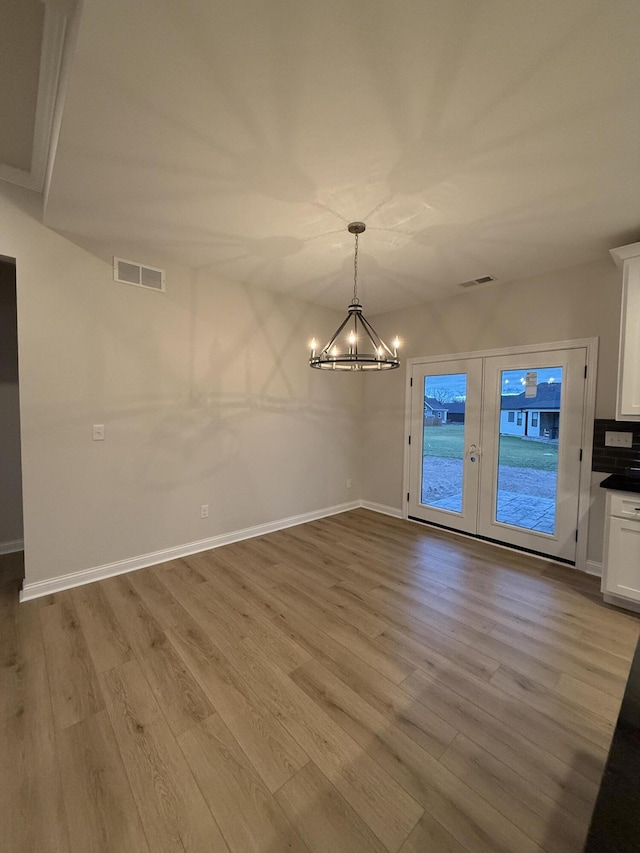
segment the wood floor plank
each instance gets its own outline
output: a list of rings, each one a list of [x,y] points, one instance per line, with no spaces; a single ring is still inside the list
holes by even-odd
[[[214,596],[221,607],[231,615],[241,627],[242,638],[249,637],[264,650],[265,654],[285,672],[291,671],[309,659],[310,655],[298,644],[290,639],[275,627],[272,620],[263,615],[259,608],[250,600],[224,585],[212,580],[206,583],[206,593]]]
[[[168,631],[169,639],[208,695],[212,704],[245,752],[270,792],[274,792],[308,762],[308,756],[279,722],[279,715],[271,712],[259,694],[251,690],[229,663],[225,656],[211,641],[199,624],[193,620],[191,624],[183,623]]]
[[[293,610],[315,624],[331,637],[344,645],[363,660],[390,680],[399,684],[414,668],[401,658],[395,658],[372,645],[369,639],[355,628],[323,607],[322,603],[305,594],[302,590],[285,583],[271,589],[271,594]]]
[[[250,602],[265,618],[270,619],[279,616],[283,608],[282,603],[271,594],[272,587],[268,589],[247,575],[229,565],[217,563],[214,577],[209,579],[213,585],[221,585],[226,589],[234,592],[242,598]]]
[[[18,635],[16,599],[19,593],[19,581],[0,582],[0,720],[15,714],[20,690],[20,674],[21,656]],[[8,555],[0,555],[0,566],[4,562],[3,557]]]
[[[539,847],[480,796],[476,795],[468,786],[412,741],[397,728],[392,726],[347,685],[314,660],[292,674],[293,680],[357,742],[433,816],[437,818],[456,839],[479,853],[510,853],[514,850],[538,851]]]
[[[63,728],[78,722],[95,713],[104,707],[96,674],[70,593],[60,594],[58,603],[40,609],[40,614],[54,718],[58,728]]]
[[[543,579],[539,579],[537,583],[532,583],[526,578],[517,578],[509,583],[499,585],[497,592],[509,599],[542,609],[553,614],[565,616],[568,620],[580,625],[587,624],[601,628],[610,626],[613,634],[628,639],[637,634],[637,624],[634,624],[634,618],[620,612],[612,624],[607,610],[599,596],[590,596],[580,595],[559,585],[545,584]]]
[[[615,724],[620,710],[620,699],[590,686],[568,674],[562,672],[558,683],[554,689],[556,693],[597,714],[607,721]]]
[[[463,602],[469,608],[501,625],[518,631],[537,640],[555,638],[559,644],[575,645],[603,650],[629,661],[636,643],[623,642],[619,637],[612,637],[610,633],[583,625],[578,625],[560,615],[550,615],[539,609],[534,609],[520,602],[514,607],[515,602],[511,599],[505,599],[494,592],[485,594],[478,593],[468,589],[447,588],[437,596],[453,602]]]
[[[101,674],[101,683],[107,702],[107,709],[150,848],[155,853],[228,853],[228,848],[175,739],[155,699],[137,662],[131,661]]]
[[[597,715],[537,683],[520,675],[507,667],[500,667],[492,676],[489,683],[510,696],[516,698],[526,705],[537,710],[594,743],[605,751],[609,749],[614,727],[613,722],[607,722]]]
[[[348,572],[343,560],[307,539],[295,536],[294,528],[280,531],[269,537],[269,544],[273,549],[271,553],[278,567],[285,566],[295,572],[295,576],[290,575],[290,579],[295,583],[308,580],[313,583],[326,587],[330,587],[341,581]]]
[[[186,611],[198,622],[220,650],[247,637],[251,637],[286,672],[295,668],[310,657],[303,649],[276,630],[270,618],[265,617],[254,603],[219,581],[210,580],[195,586],[187,584],[171,575],[164,575],[163,582],[181,603]]]
[[[491,685],[452,667],[448,673],[440,673],[434,678],[419,670],[402,682],[402,687],[418,698],[428,692],[434,682],[440,682],[461,695],[470,699],[473,703],[541,748],[555,755],[567,764],[571,763],[577,753],[583,756],[582,772],[597,784],[600,780],[607,752],[573,731],[563,727],[554,720],[504,693]]]
[[[455,641],[481,654],[485,657],[511,667],[546,686],[554,687],[558,680],[560,672],[550,665],[536,659],[489,634],[478,631],[468,627],[458,620],[423,607],[423,619],[418,619],[394,605],[384,601],[370,593],[362,593],[362,597],[374,607],[376,613],[383,616],[392,628],[413,639],[430,647],[439,644],[438,652],[446,639]]]
[[[183,753],[232,853],[259,853],[270,850],[284,850],[296,853],[309,853],[309,848],[304,843],[277,801],[263,783],[248,759],[218,715],[214,715],[180,736],[179,741]]]
[[[428,672],[443,667],[449,666],[452,662],[480,678],[488,681],[499,667],[499,662],[477,651],[472,647],[434,631],[430,632],[427,637],[423,632],[419,641],[414,635],[389,627],[374,639],[374,645],[388,654],[401,657],[418,668]]]
[[[153,569],[160,577],[166,572],[170,573],[184,582],[196,586],[200,583],[205,582],[208,578],[208,573],[197,568],[195,564],[184,558],[161,564]],[[192,555],[196,558],[200,555]],[[207,564],[211,561],[208,558]]]
[[[560,808],[556,802],[536,788],[489,753],[463,735],[458,735],[439,760],[458,777],[462,779],[501,813],[505,815],[529,837],[548,853],[574,853],[583,849],[586,833],[585,824]]]
[[[570,674],[590,685],[611,694],[621,696],[627,679],[630,663],[615,656],[593,651],[576,656],[572,650],[566,651],[560,649],[554,644],[537,641],[518,632],[499,627],[490,632],[492,636],[544,664],[553,667],[559,672]]]
[[[357,745],[331,718],[279,669],[262,658],[260,651],[249,639],[227,651],[230,661],[255,691],[260,693],[287,729],[318,767],[371,829],[389,851],[396,851],[414,827],[422,813],[422,808],[373,760],[359,749]]]
[[[103,710],[58,733],[66,808],[72,850],[90,853],[120,853],[124,850],[150,851],[107,713]]]
[[[276,793],[276,799],[293,824],[297,826],[309,850],[318,853],[329,851],[333,853],[384,853],[384,846],[316,766],[310,762]]]
[[[154,617],[130,579],[120,576],[105,582],[106,593],[127,639],[135,653],[138,662],[174,734],[179,734],[208,717],[214,709],[203,690],[169,642],[160,624]],[[181,607],[178,615],[183,620],[189,616]]]
[[[207,583],[194,586],[183,581],[170,573],[162,575],[162,582],[171,593],[180,603],[184,610],[204,628],[207,634],[219,649],[223,649],[235,642],[243,639],[242,625],[219,604]]]
[[[152,569],[143,569],[131,574],[131,582],[134,588],[143,600],[145,605],[162,628],[170,627],[180,621],[183,610],[174,597],[169,593],[166,587],[161,581],[157,573]],[[196,586],[191,579],[190,583]]]
[[[384,628],[386,623],[375,615],[370,607],[366,606],[355,596],[335,585],[331,587],[320,587],[306,581],[302,584],[299,580],[294,585],[290,580],[287,586],[303,590],[306,595],[312,597],[321,602],[324,609],[333,615],[343,620],[367,637],[376,637]]]
[[[549,792],[554,799],[563,801],[565,808],[582,820],[588,823],[599,786],[583,773],[581,766],[574,766],[574,762],[567,763],[537,745],[465,697],[436,680],[429,680],[420,686],[407,682],[405,686],[412,696],[444,718],[454,727],[532,783],[543,792]]]
[[[410,593],[399,592],[384,585],[382,585],[371,591],[371,595],[396,606],[404,613],[412,616],[421,621],[432,621],[434,611],[459,622],[466,626],[482,633],[489,633],[496,628],[496,623],[455,602],[451,602],[437,595],[433,591],[421,593],[414,590]]]
[[[4,706],[9,711],[0,718],[0,850],[18,853],[69,853],[69,844],[56,735],[46,668],[46,661],[38,608],[34,601],[19,606],[17,586],[3,590],[0,595],[8,595],[4,612],[11,612],[16,631],[14,692]]]
[[[277,622],[281,629],[306,648],[313,658],[348,684],[378,712],[431,754],[438,757],[453,739],[457,731],[445,718],[433,713],[424,705],[417,703],[394,683],[366,664],[342,645],[317,628],[307,620],[300,619],[296,614],[287,611]]]
[[[72,589],[72,597],[90,654],[97,672],[101,672],[123,663],[131,659],[132,651],[117,619],[104,594],[101,584],[88,584]]]
[[[164,641],[162,628],[145,604],[133,584],[130,577],[126,575],[121,575],[104,580],[101,584],[102,590],[114,613],[131,648],[136,655],[143,656],[155,647],[162,647]]]
[[[474,852],[463,846],[434,818],[429,813],[425,813],[407,840],[400,849],[399,853],[426,853],[430,850],[434,853],[469,853]]]

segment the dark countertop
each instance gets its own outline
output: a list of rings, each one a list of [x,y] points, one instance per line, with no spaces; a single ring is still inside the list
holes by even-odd
[[[612,474],[600,483],[600,487],[607,489],[640,493],[640,478],[636,477],[631,477],[621,474]]]
[[[584,853],[637,853],[640,849],[640,641],[634,657],[593,814]]]

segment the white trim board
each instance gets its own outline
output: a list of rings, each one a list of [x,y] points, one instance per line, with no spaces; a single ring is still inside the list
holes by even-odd
[[[255,526],[217,535],[209,538],[157,551],[44,580],[25,584],[20,594],[20,601],[23,602],[75,587],[158,564],[247,539],[252,538],[358,508],[362,505],[360,501],[353,501]]]
[[[3,542],[0,542],[0,555],[3,555],[11,553],[19,552],[24,550],[24,539],[18,539],[16,540],[11,540]]]
[[[68,589],[151,566],[236,542],[266,534],[355,509],[362,508],[400,519],[404,518],[402,509],[364,500],[360,500],[341,504],[315,511],[239,530],[190,543],[76,572],[43,581],[26,584],[20,593],[20,601],[24,602]],[[586,571],[591,574],[601,575],[603,565],[589,560]],[[523,553],[506,545],[491,543],[502,549]],[[453,535],[468,537],[452,530]]]
[[[45,0],[44,23],[40,60],[40,67],[30,170],[15,168],[5,164],[0,164],[0,179],[41,193],[43,189],[52,143],[52,131],[57,101],[60,95],[60,72],[68,23],[66,6],[72,7],[71,4],[49,2]]]
[[[585,567],[584,571],[588,574],[600,577],[602,577],[603,571],[603,563],[591,560],[586,560]]]
[[[403,519],[403,514],[402,509],[364,500],[359,503],[359,507],[400,519]]]

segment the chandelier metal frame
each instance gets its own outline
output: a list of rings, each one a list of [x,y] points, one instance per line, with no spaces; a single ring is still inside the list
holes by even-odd
[[[375,370],[386,370],[398,368],[400,363],[397,353],[399,343],[396,337],[393,349],[386,344],[363,314],[363,309],[358,297],[358,260],[359,236],[367,229],[364,222],[353,222],[348,225],[348,231],[355,236],[354,269],[354,283],[353,298],[348,307],[347,316],[324,347],[317,354],[315,338],[312,342],[312,350],[309,365],[315,369],[360,371]]]

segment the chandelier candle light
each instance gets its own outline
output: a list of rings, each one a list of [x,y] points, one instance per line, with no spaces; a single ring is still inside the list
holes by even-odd
[[[362,222],[353,222],[348,225],[348,231],[355,236],[354,275],[354,285],[353,298],[348,308],[348,315],[321,351],[317,354],[315,337],[311,343],[311,356],[308,362],[312,368],[332,370],[384,370],[398,368],[400,363],[397,352],[400,343],[396,336],[392,350],[380,337],[365,317],[357,294],[358,268],[358,245],[359,235],[365,231],[366,225]]]

